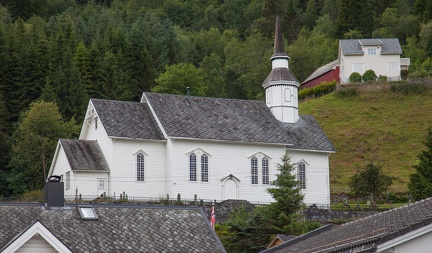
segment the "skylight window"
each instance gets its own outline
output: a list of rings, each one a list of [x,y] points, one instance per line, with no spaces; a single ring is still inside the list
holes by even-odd
[[[98,220],[98,217],[96,212],[94,208],[90,206],[78,206],[78,210],[80,214],[81,218],[81,219],[94,220]]]

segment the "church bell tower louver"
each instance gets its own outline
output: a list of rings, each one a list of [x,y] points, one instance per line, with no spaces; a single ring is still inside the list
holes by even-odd
[[[288,63],[289,57],[284,51],[284,46],[281,28],[280,27],[280,21],[279,17],[276,17],[274,48],[274,52],[270,59],[272,63],[272,70],[265,80],[262,85],[266,91],[266,103],[269,108],[275,117],[277,119],[282,122],[289,123],[296,123],[298,119],[298,88],[301,84],[297,79],[289,70]]]

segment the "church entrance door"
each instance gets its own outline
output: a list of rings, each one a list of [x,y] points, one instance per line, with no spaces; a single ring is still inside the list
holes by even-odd
[[[225,192],[224,197],[225,200],[230,199],[237,199],[237,183],[236,181],[232,179],[229,179],[225,181],[224,188]]]

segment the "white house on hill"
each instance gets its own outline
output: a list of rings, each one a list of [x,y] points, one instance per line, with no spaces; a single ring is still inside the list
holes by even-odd
[[[379,75],[387,76],[388,81],[396,81],[401,80],[401,68],[406,70],[409,63],[409,58],[403,58],[401,62],[400,56],[402,51],[398,38],[382,38],[378,39],[353,39],[339,40],[339,52],[338,52],[340,71],[340,83],[349,83],[349,77],[354,71],[361,75],[367,70],[372,69],[378,77]]]
[[[180,193],[182,198],[192,199],[196,193],[198,198],[222,200],[229,199],[241,199],[250,201],[269,202],[274,201],[266,191],[270,187],[270,182],[276,178],[278,164],[286,151],[291,155],[291,162],[295,164],[306,204],[326,205],[330,203],[329,178],[329,155],[336,151],[315,119],[309,115],[299,115],[297,93],[299,83],[289,70],[288,63],[289,57],[285,54],[279,22],[277,18],[275,41],[275,50],[272,58],[272,71],[263,83],[266,94],[266,101],[256,101],[186,96],[151,93],[144,92],[140,102],[131,102],[95,99],[90,100],[81,132],[78,140],[59,140],[50,170],[49,175],[61,175],[65,184],[65,195],[98,195],[104,193],[110,197],[125,192],[130,196],[155,197],[176,196]]]

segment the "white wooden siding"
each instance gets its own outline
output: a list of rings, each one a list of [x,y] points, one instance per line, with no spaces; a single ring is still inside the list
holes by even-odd
[[[110,194],[118,196],[119,194],[124,192],[130,196],[153,197],[159,198],[166,196],[165,187],[166,182],[165,173],[165,142],[155,142],[138,140],[116,139],[114,142],[114,152],[116,155],[113,160],[113,166],[110,174],[111,186]],[[145,182],[137,182],[136,177],[136,153],[140,151],[145,152]]]
[[[62,147],[60,145],[60,147],[57,158],[55,161],[55,164],[52,171],[52,175],[55,175],[62,176],[64,183],[66,179],[66,172],[72,171],[71,170],[71,168],[64,151]],[[66,195],[70,195],[74,194],[73,189],[74,189],[73,182],[73,172],[71,172],[71,184],[69,189],[66,189],[66,183],[64,184],[65,188],[65,190],[64,194]]]
[[[37,234],[36,234],[24,244],[17,250],[14,252],[19,253],[57,253],[58,251],[53,248],[44,238]]]
[[[93,172],[79,171],[75,171],[74,176],[73,178],[71,175],[71,186],[73,185],[72,191],[71,195],[75,195],[76,191],[76,189],[78,190],[78,194],[87,195],[98,196],[98,184],[97,179],[100,179],[105,178],[107,183],[109,174],[108,172]],[[108,192],[105,194],[109,195],[109,186],[110,185],[106,186]]]
[[[397,62],[400,67],[400,55],[381,55],[377,49],[377,55],[368,55],[366,46],[366,51],[364,55],[347,56],[341,55],[340,66],[340,73],[341,83],[349,83],[349,77],[353,72],[357,72],[352,70],[352,64],[357,63],[363,63],[363,71],[358,72],[361,75],[366,71],[370,69],[374,70],[374,71],[377,76],[382,75],[387,76],[389,80],[395,81],[396,80],[400,80],[400,71],[387,71],[387,62]]]
[[[258,202],[270,202],[274,201],[266,191],[269,185],[262,185],[262,171],[260,165],[258,169],[259,173],[259,181],[258,185],[251,185],[251,176],[250,157],[256,153],[260,152],[269,157],[269,166],[270,182],[276,178],[278,164],[285,151],[285,147],[276,145],[260,145],[223,143],[176,140],[173,145],[172,150],[172,161],[176,161],[172,165],[171,171],[172,177],[170,196],[176,196],[179,192],[183,198],[192,199],[196,193],[198,198],[219,200],[223,199],[223,187],[221,179],[231,174],[240,180],[238,188],[238,198]],[[305,191],[305,203],[310,204],[314,204],[325,205],[329,204],[328,165],[328,153],[290,151],[291,162],[295,163],[303,159],[308,163],[306,179],[308,185]],[[197,148],[200,148],[209,154],[209,182],[189,182],[189,158],[187,154]],[[198,163],[197,168],[198,173],[197,178],[200,179],[200,167]],[[197,156],[197,162],[201,158]]]

